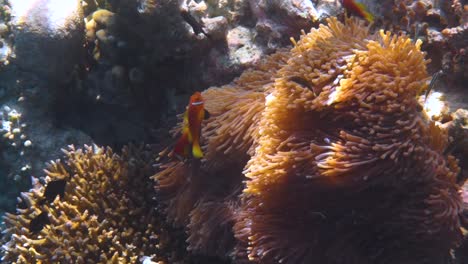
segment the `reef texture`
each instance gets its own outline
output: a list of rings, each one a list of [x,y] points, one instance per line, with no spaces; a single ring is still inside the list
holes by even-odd
[[[432,61],[428,72],[432,73],[440,70],[443,74],[443,80],[445,85],[444,90],[448,89],[453,90],[450,86],[456,85],[461,86],[466,83],[468,70],[465,62],[468,58],[467,50],[468,22],[468,6],[464,1],[454,0],[447,1],[429,0],[420,0],[416,1],[406,0],[396,0],[380,5],[380,17],[377,23],[396,32],[400,30],[409,34],[416,39],[420,39],[424,41],[423,50],[427,51]]]
[[[169,237],[154,209],[154,202],[151,198],[151,185],[148,177],[153,171],[151,163],[154,157],[136,146],[125,148],[120,156],[107,149],[89,146],[80,151],[70,147],[65,151],[66,157],[65,161],[51,162],[45,171],[47,175],[45,187],[36,180],[33,189],[21,194],[16,214],[7,214],[4,219],[6,227],[3,231],[3,262],[11,263],[137,263],[140,256],[152,256],[161,263],[175,263],[176,253],[169,257]],[[53,188],[54,182],[66,181],[65,189],[59,190]]]
[[[149,176],[154,174],[154,155],[140,149],[127,148],[119,155],[98,147],[66,150],[67,159],[49,164],[45,184],[35,183],[33,189],[21,195],[16,213],[6,215],[2,252],[6,263],[137,263],[141,256],[163,263],[221,263],[220,258],[233,263],[453,263],[465,263],[468,245],[468,214],[466,152],[466,113],[459,111],[439,127],[426,114],[417,97],[426,89],[430,73],[441,70],[444,84],[466,83],[466,5],[461,1],[364,1],[377,18],[372,28],[383,27],[395,33],[374,34],[357,19],[347,20],[344,25],[333,18],[308,34],[303,33],[291,51],[279,50],[303,28],[307,29],[325,17],[344,13],[338,1],[262,1],[246,0],[204,1],[138,0],[126,1],[86,0],[73,9],[78,17],[62,38],[31,34],[30,27],[10,22],[10,6],[0,6],[0,59],[4,86],[0,88],[0,96],[4,97],[2,128],[6,132],[2,152],[10,175],[20,163],[22,175],[35,174],[43,160],[66,141],[90,142],[89,134],[97,144],[120,146],[130,141],[155,141],[154,130],[180,105],[178,95],[229,81],[247,67],[255,65],[230,84],[204,91],[205,105],[211,116],[204,124],[202,135],[204,159],[181,162],[159,156],[160,170],[152,177],[156,182],[156,200]],[[40,61],[53,61],[52,69],[60,69],[59,73],[47,71]],[[55,44],[33,46],[35,36]],[[33,11],[48,21],[47,7]],[[466,109],[465,92],[456,97]],[[10,113],[23,113],[20,119],[10,120]],[[399,30],[424,43],[398,35]],[[186,241],[180,241],[180,228],[186,232]],[[421,50],[427,51],[432,63],[428,64]],[[80,129],[68,131],[49,132],[69,127]],[[65,183],[65,190],[50,191]],[[23,155],[35,160],[26,164]]]
[[[429,119],[418,101],[418,96],[427,88],[428,78],[421,41],[414,42],[406,36],[397,36],[383,31],[372,35],[359,19],[346,19],[344,24],[331,17],[327,24],[301,36],[290,51],[282,51],[267,58],[255,68],[246,72],[230,85],[203,91],[206,108],[211,114],[202,131],[202,147],[206,155],[203,160],[171,161],[161,156],[161,171],[155,175],[157,196],[168,221],[177,226],[186,227],[188,250],[197,253],[231,257],[235,263],[448,263],[453,259],[453,252],[461,243],[466,225],[465,205],[460,194],[463,181],[456,181],[460,170],[454,157],[446,153],[448,142],[447,132]]]

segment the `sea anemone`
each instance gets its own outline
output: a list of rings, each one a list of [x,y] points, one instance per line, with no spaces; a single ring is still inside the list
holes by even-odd
[[[413,43],[407,36],[395,36],[382,31],[377,35],[369,35],[368,30],[355,20],[348,20],[343,24],[332,18],[328,24],[301,37],[291,52],[291,58],[279,72],[259,125],[260,137],[255,153],[246,165],[245,175],[248,179],[244,190],[240,221],[235,224],[235,236],[247,245],[249,259],[261,263],[443,263],[449,259],[451,250],[457,247],[462,236],[460,225],[462,204],[455,178],[459,170],[453,157],[442,155],[448,143],[446,132],[438,128],[427,116],[416,98],[426,87],[427,76],[424,55],[420,50],[420,42]]]
[[[426,61],[419,41],[414,42],[405,35],[397,36],[382,31],[373,35],[360,19],[346,19],[345,24],[331,17],[327,24],[303,34],[290,51],[282,51],[265,59],[257,68],[246,72],[231,84],[203,92],[206,108],[213,115],[203,124],[202,147],[206,154],[204,158],[165,162],[155,177],[158,197],[163,204],[163,212],[174,225],[185,227],[189,251],[204,254],[229,255],[238,263],[446,263],[462,240],[463,205],[456,179],[460,171],[456,159],[445,153],[448,143],[447,132],[431,121],[418,101],[418,97],[427,87]]]
[[[242,182],[244,178],[242,171],[253,150],[254,142],[260,117],[264,107],[264,92],[272,82],[273,76],[285,62],[288,55],[284,50],[266,58],[255,67],[243,73],[233,84],[224,86],[220,88],[211,88],[203,92],[207,111],[210,113],[210,117],[204,125],[203,130],[202,146],[205,156],[203,160],[192,160],[187,162],[177,161],[170,161],[162,162],[161,171],[152,177],[157,182],[156,187],[158,201],[163,205],[162,209],[169,222],[178,227],[188,226],[189,248],[196,252],[220,252],[218,238],[209,234],[223,234],[226,240],[233,240],[232,228],[233,222],[232,205],[236,203],[242,190]],[[211,227],[215,226],[221,231],[206,232],[201,238],[199,228],[204,226],[208,227],[208,222]],[[222,217],[214,217],[207,212],[215,207],[215,212],[210,212]],[[228,254],[228,247],[223,247],[224,255]],[[180,124],[175,130],[175,134],[180,131]]]

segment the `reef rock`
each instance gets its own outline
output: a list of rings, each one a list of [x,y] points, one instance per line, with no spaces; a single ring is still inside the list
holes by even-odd
[[[38,1],[30,0],[10,0],[12,19],[11,23],[15,38],[15,50],[16,56],[15,63],[24,70],[35,73],[52,80],[63,80],[71,71],[82,53],[84,23],[82,10],[79,1],[69,0],[42,0]]]
[[[0,18],[5,19],[5,24],[2,23],[2,43],[0,59],[3,65],[0,71],[0,78],[3,84],[0,88],[1,106],[1,124],[1,170],[0,177],[5,184],[6,191],[2,191],[0,212],[9,211],[14,208],[15,197],[19,191],[25,191],[30,185],[30,175],[40,175],[44,162],[52,158],[58,158],[60,154],[59,148],[71,143],[81,144],[92,143],[91,139],[82,132],[72,128],[58,127],[54,115],[51,111],[55,104],[64,98],[57,98],[57,93],[70,78],[74,69],[82,61],[84,33],[83,17],[79,1],[71,1],[43,0],[39,1],[19,0],[11,1],[2,1]]]

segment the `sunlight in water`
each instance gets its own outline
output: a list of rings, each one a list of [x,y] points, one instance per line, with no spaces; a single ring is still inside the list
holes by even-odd
[[[73,14],[78,10],[77,6],[81,3],[77,0],[22,0],[20,1],[11,1],[14,18],[20,23],[29,22],[36,22],[42,23],[46,22],[46,28],[53,30],[62,28],[69,22],[68,20],[77,14]],[[47,18],[44,20],[44,14],[47,14]]]
[[[439,92],[433,92],[429,94],[427,99],[424,104],[424,108],[428,116],[431,117],[440,116],[445,106],[444,102],[442,101],[443,95],[444,97],[443,93]]]

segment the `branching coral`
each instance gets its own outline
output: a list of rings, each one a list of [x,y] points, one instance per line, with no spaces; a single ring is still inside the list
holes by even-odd
[[[165,261],[169,260],[168,239],[167,232],[154,211],[154,203],[151,198],[151,187],[148,176],[154,171],[150,163],[154,157],[147,152],[135,147],[125,148],[120,156],[107,149],[95,147],[87,147],[83,150],[76,150],[72,147],[65,151],[66,161],[51,162],[46,170],[46,186],[52,182],[60,179],[66,180],[65,191],[63,197],[58,196],[52,201],[43,202],[45,187],[38,183],[30,192],[22,193],[17,214],[8,214],[5,218],[6,229],[3,231],[6,242],[3,247],[4,255],[3,260],[9,263],[137,263],[139,256],[156,254],[155,260]],[[39,214],[46,220],[33,232],[31,223]]]
[[[283,52],[266,60],[267,68],[244,73],[237,82],[222,89],[212,88],[204,92],[207,110],[215,114],[206,122],[203,132],[205,159],[167,163],[155,177],[159,195],[165,203],[165,212],[175,225],[187,225],[189,249],[198,252],[232,255],[237,262],[280,263],[443,263],[451,259],[451,250],[458,246],[462,237],[461,225],[463,205],[456,180],[459,169],[455,158],[443,154],[447,146],[447,133],[428,119],[416,98],[425,89],[428,78],[420,41],[414,43],[407,37],[382,32],[373,36],[357,19],[349,19],[344,24],[331,17],[327,25],[303,35],[290,52]],[[233,225],[232,235],[227,229]]]

